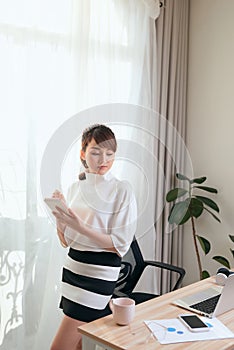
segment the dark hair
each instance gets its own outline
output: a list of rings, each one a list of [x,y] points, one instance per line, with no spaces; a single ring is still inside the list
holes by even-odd
[[[112,130],[108,127],[102,124],[94,124],[84,130],[82,136],[81,145],[82,151],[84,151],[85,152],[88,145],[91,141],[93,138],[97,144],[101,144],[101,147],[110,149],[114,152],[116,152],[117,148],[117,142],[115,136],[115,135]],[[79,175],[79,179],[84,179],[86,174],[82,173]],[[81,161],[85,168],[87,168],[87,165],[85,160],[81,159]]]

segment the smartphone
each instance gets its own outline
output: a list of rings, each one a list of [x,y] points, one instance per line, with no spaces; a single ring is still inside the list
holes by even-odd
[[[191,314],[186,314],[182,315],[179,315],[178,317],[188,328],[191,332],[200,332],[207,331],[209,330],[209,326],[200,319],[197,315]]]
[[[55,198],[45,198],[44,200],[45,202],[49,207],[52,211],[59,211],[55,208],[57,207],[61,208],[63,210],[68,214],[69,214],[68,209],[65,203],[60,200],[61,199]]]

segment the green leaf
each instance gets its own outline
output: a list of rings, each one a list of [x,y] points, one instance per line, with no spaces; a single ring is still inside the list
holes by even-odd
[[[180,197],[181,197],[187,193],[188,193],[188,191],[182,188],[176,188],[174,189],[169,191],[167,194],[166,198],[167,202],[170,202],[175,200]]]
[[[181,221],[184,217],[187,211],[188,207],[188,205],[186,201],[182,201],[180,202],[175,204],[172,208],[171,212],[170,212],[168,220],[170,224],[175,224],[179,225]]]
[[[209,241],[205,238],[198,235],[196,235],[199,241],[201,247],[205,254],[206,256],[209,253],[211,246]]]
[[[191,216],[195,216],[193,217],[197,218],[202,214],[203,210],[204,207],[202,202],[199,200],[195,198],[191,198],[190,205],[189,203],[189,208]]]
[[[202,272],[202,280],[207,278],[211,276],[210,275],[208,271],[204,270]]]
[[[232,254],[234,259],[234,250],[230,249],[230,250]]]
[[[194,186],[194,188],[196,188],[212,193],[218,193],[217,189],[211,187],[203,186]]]
[[[201,177],[199,178],[195,178],[190,181],[191,184],[195,183],[200,184],[201,184],[206,181],[207,177]]]
[[[212,215],[214,219],[221,223],[221,221],[215,214],[211,212],[208,208],[204,207],[204,209]]]
[[[190,179],[186,176],[182,174],[178,173],[177,172],[176,177],[180,180],[185,180],[190,182]]]
[[[217,204],[212,200],[209,198],[202,196],[198,196],[196,195],[195,197],[200,200],[205,204],[209,206],[211,208],[217,212],[219,212],[219,208]]]
[[[179,225],[182,225],[188,221],[191,217],[190,211],[188,209],[187,211],[183,218],[180,222]]]
[[[224,257],[220,256],[214,256],[213,259],[219,263],[230,269],[230,264],[228,260]]]
[[[229,235],[229,236],[232,241],[233,243],[234,241],[234,236],[233,235]]]

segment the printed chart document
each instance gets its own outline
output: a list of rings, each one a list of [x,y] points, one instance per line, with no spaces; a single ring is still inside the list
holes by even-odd
[[[151,320],[144,321],[147,326],[153,334],[161,344],[166,344],[183,342],[207,340],[223,339],[230,338],[234,338],[234,333],[227,328],[223,323],[216,318],[211,319],[207,319],[205,316],[200,318],[209,326],[209,330],[205,332],[193,332],[189,331],[187,327],[178,319]]]

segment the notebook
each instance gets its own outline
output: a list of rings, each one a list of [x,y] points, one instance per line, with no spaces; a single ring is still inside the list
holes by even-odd
[[[175,305],[179,306],[183,308],[210,318],[215,317],[224,313],[234,308],[234,273],[227,278],[224,288],[208,288],[198,293],[193,294],[183,297],[172,302]]]

